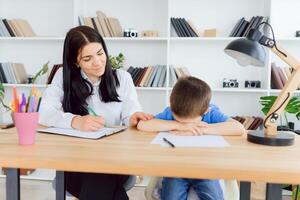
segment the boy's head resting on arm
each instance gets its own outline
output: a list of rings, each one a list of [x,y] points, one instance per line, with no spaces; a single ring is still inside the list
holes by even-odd
[[[199,117],[206,113],[208,111],[209,105],[211,98],[211,89],[207,83],[195,77],[190,76],[186,76],[179,79],[173,88],[170,99],[170,107],[174,117],[176,121],[183,122],[195,122],[199,121]]]

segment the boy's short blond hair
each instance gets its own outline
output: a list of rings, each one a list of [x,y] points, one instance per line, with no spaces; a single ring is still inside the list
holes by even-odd
[[[170,99],[170,104],[171,110],[176,117],[185,118],[192,118],[203,115],[208,109],[211,98],[211,89],[207,83],[195,77],[190,76],[186,76],[179,79],[173,88]]]

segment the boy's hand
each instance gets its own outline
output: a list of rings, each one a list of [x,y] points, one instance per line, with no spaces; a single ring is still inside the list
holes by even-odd
[[[75,116],[72,120],[71,124],[72,128],[82,131],[96,131],[104,127],[105,121],[105,120],[103,117],[99,116],[86,115],[84,116]]]
[[[208,127],[207,123],[205,122],[199,121],[201,122],[193,123],[180,123],[180,124],[177,129],[176,129],[173,131],[170,132],[177,135],[196,136],[199,135],[203,135],[203,130]]]
[[[153,119],[154,116],[153,115],[142,112],[136,112],[130,117],[129,124],[129,125],[134,127],[137,126],[137,125],[140,120],[144,120],[144,121]]]

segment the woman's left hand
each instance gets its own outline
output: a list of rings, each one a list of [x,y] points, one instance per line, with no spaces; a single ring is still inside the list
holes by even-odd
[[[129,123],[130,126],[135,126],[133,127],[137,126],[137,125],[140,120],[144,120],[144,121],[153,119],[154,117],[153,115],[142,112],[135,112],[135,113],[131,115]]]

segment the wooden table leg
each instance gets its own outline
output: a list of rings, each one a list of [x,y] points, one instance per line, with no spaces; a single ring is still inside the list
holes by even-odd
[[[66,196],[65,188],[65,184],[64,171],[56,171],[56,184],[55,182],[56,186],[56,200],[65,200]]]
[[[251,188],[251,182],[245,182],[241,181],[240,184],[240,200],[250,200]]]
[[[7,168],[6,173],[6,199],[9,200],[20,200],[20,169],[16,168]]]

